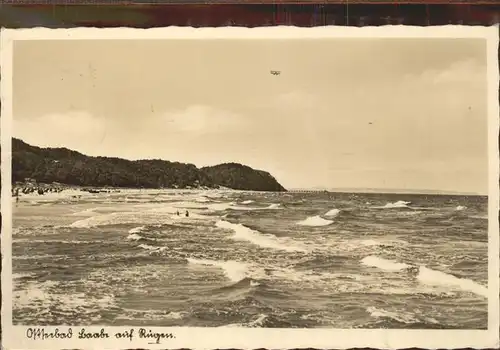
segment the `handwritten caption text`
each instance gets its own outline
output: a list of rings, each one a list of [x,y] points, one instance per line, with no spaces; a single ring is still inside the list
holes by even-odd
[[[79,328],[75,330],[71,327],[64,329],[56,328],[49,331],[44,328],[28,328],[26,331],[26,338],[34,340],[39,340],[56,339],[60,340],[71,339],[108,339],[112,338],[119,339],[128,339],[131,341],[137,338],[146,340],[153,341],[158,345],[162,339],[173,339],[176,337],[171,333],[156,332],[150,329],[142,328],[137,329],[133,328],[129,330],[117,332],[109,332],[103,328],[96,332],[94,331],[88,331],[84,328]]]

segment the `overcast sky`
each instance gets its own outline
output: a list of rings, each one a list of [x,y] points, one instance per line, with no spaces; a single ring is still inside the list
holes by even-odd
[[[434,190],[487,193],[487,130],[486,41],[479,39],[320,39],[314,40],[237,40],[63,41],[16,41],[14,48],[14,136],[37,146],[62,146],[91,155],[117,156],[130,159],[151,158],[188,162],[201,166],[233,161],[268,171],[287,188],[317,187]],[[280,76],[271,75],[269,70],[281,70]]]

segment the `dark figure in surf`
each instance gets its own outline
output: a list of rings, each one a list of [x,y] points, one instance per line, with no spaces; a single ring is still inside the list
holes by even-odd
[[[406,270],[411,276],[416,277],[419,273],[420,270],[418,266],[409,266]]]
[[[189,212],[186,210],[185,216],[188,217],[189,217]]]
[[[178,217],[180,215],[179,211],[177,211],[176,214]]]

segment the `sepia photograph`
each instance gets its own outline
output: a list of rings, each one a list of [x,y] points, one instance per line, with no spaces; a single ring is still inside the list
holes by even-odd
[[[481,331],[485,341],[498,340],[498,286],[498,79],[497,56],[498,28],[445,27],[417,29],[408,36],[402,26],[368,30],[319,28],[316,35],[309,29],[270,28],[271,36],[257,29],[166,29],[142,31],[130,29],[80,30],[8,30],[2,32],[2,252],[6,266],[2,272],[2,294],[10,301],[3,308],[2,322],[20,330],[26,341],[33,340],[27,327],[78,326],[96,330],[142,327],[154,329],[211,329],[214,345],[218,335],[247,330],[275,331],[314,330],[349,330],[357,346],[371,346],[362,340],[364,329],[380,332],[408,330]],[[49,343],[31,342],[29,348],[42,347]]]

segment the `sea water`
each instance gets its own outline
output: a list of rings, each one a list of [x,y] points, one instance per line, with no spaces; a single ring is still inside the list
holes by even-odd
[[[13,202],[13,324],[59,325],[63,324],[133,326],[163,326],[339,328],[452,328],[487,329],[488,227],[486,197],[421,195],[326,193],[269,193],[226,191],[189,191],[127,190],[119,193],[22,197],[19,203]]]

